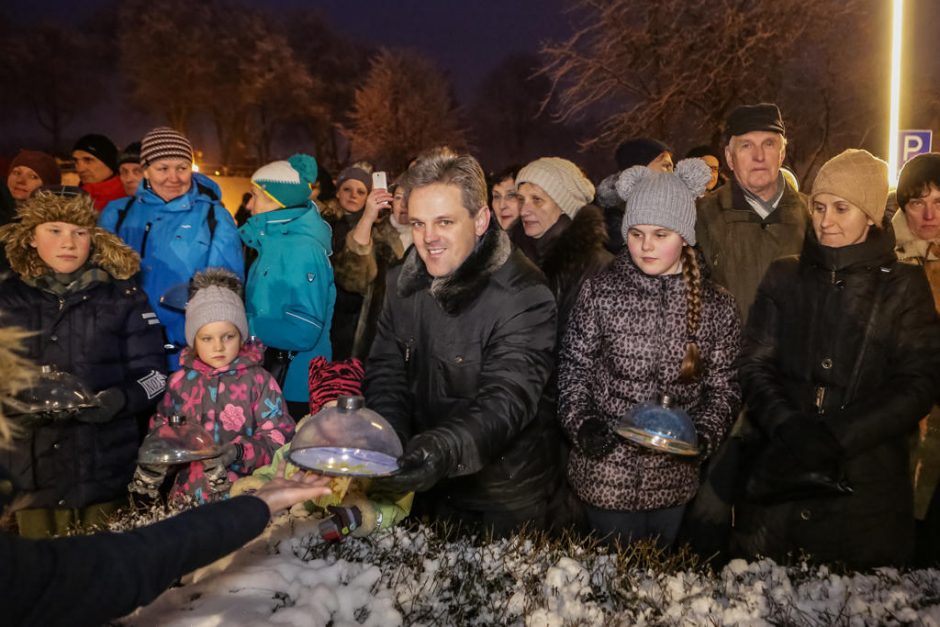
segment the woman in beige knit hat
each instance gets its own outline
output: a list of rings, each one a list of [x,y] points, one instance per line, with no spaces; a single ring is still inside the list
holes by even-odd
[[[899,263],[894,254],[895,237],[890,224],[883,221],[888,190],[887,165],[864,150],[847,150],[826,163],[817,175],[811,194],[812,229],[808,231],[801,256],[774,261],[763,280],[749,315],[739,372],[747,409],[747,449],[755,461],[745,476],[745,501],[737,505],[733,549],[746,557],[761,555],[784,561],[804,550],[815,561],[840,561],[856,568],[908,563],[912,558],[914,524],[909,459],[909,437],[940,389],[940,326],[922,268]]]
[[[519,222],[509,231],[514,244],[544,272],[558,304],[558,320],[559,334],[563,333],[568,314],[574,304],[583,281],[607,266],[614,257],[604,249],[607,237],[602,211],[593,204],[595,192],[594,186],[573,162],[557,157],[544,157],[529,163],[520,170],[516,178],[516,187],[522,199]]]

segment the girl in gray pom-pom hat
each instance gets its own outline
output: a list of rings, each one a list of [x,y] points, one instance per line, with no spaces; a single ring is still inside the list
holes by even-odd
[[[212,437],[219,450],[218,456],[174,468],[175,478],[168,499],[179,503],[194,502],[200,504],[226,497],[233,481],[269,463],[274,452],[292,438],[295,428],[277,381],[262,367],[264,346],[250,338],[240,282],[236,274],[221,268],[211,268],[193,276],[186,308],[185,331],[188,346],[180,354],[181,369],[171,375],[167,382],[167,391],[151,423],[151,431],[166,432],[171,415],[179,415],[202,426]],[[166,466],[139,465],[129,490],[149,500],[160,497],[160,488],[170,468]]]
[[[574,444],[567,472],[574,491],[585,504],[589,524],[595,533],[625,542],[651,538],[665,546],[674,542],[685,508],[699,488],[700,467],[728,433],[741,403],[733,365],[740,346],[740,322],[732,296],[703,277],[695,246],[695,200],[710,179],[710,170],[701,160],[681,160],[674,173],[654,172],[644,166],[631,167],[620,174],[615,187],[627,204],[622,228],[627,247],[607,269],[586,281],[570,319],[561,348],[559,370],[559,416],[563,429]],[[621,437],[623,417],[644,403],[655,403],[663,394],[671,397],[672,407],[686,411],[695,430],[688,444],[672,449],[673,442],[653,441],[654,449]]]

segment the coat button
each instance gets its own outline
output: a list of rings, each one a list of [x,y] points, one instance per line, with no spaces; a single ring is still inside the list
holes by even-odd
[[[60,506],[65,506],[65,501],[64,499],[60,499],[57,504]]]
[[[57,342],[58,340],[58,339],[57,335],[53,334],[49,338],[51,342]]]
[[[845,281],[841,279],[838,279],[834,284],[837,289],[844,289],[845,285]]]
[[[57,442],[53,444],[53,449],[56,450],[60,450],[61,448],[61,444]]]
[[[821,364],[822,368],[827,370],[832,368],[833,364],[833,363],[832,359],[828,358],[826,358],[822,360]]]
[[[800,512],[800,518],[805,521],[809,521],[812,517],[812,513],[809,509],[805,509]]]
[[[9,480],[2,480],[0,483],[0,495],[8,495],[12,494],[13,490],[13,483]]]
[[[458,364],[463,363],[464,360],[463,357],[458,355],[459,356],[456,356],[454,361]]]

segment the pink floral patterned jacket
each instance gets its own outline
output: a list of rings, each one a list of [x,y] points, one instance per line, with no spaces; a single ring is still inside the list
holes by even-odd
[[[279,384],[262,366],[264,346],[257,342],[248,342],[243,345],[237,358],[225,368],[213,368],[197,358],[190,348],[183,349],[180,357],[181,369],[168,378],[166,393],[150,425],[152,431],[166,424],[169,416],[177,414],[202,425],[220,446],[230,443],[236,445],[237,457],[227,468],[229,482],[248,475],[257,468],[269,464],[275,451],[291,440],[295,429],[294,420],[290,417]],[[220,498],[209,488],[203,462],[194,462],[179,470],[168,496],[169,501],[194,501],[199,504]]]

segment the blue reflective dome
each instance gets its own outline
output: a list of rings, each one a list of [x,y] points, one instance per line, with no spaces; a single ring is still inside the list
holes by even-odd
[[[670,396],[663,395],[658,403],[644,403],[636,406],[621,420],[616,429],[618,434],[634,443],[654,450],[681,455],[693,456],[699,453],[697,434],[694,424],[688,414],[680,408],[673,407]]]

